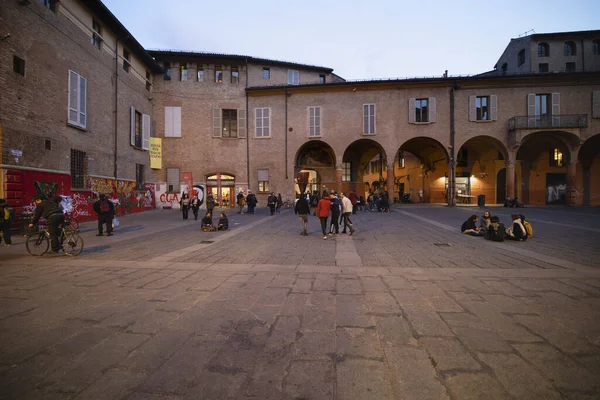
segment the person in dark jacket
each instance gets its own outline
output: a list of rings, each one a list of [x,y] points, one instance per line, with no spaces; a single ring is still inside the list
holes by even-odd
[[[254,214],[255,212],[255,208],[258,202],[256,196],[250,191],[249,190],[246,199],[247,206],[248,208],[247,213],[250,214]]]
[[[299,215],[300,224],[301,230],[300,234],[306,236],[307,236],[307,227],[308,215],[310,215],[310,210],[309,203],[305,196],[300,196],[296,203],[294,208],[295,214]]]
[[[95,202],[93,207],[94,211],[97,215],[98,221],[98,234],[95,236],[103,236],[103,224],[107,224],[106,225],[107,236],[112,236],[112,220],[114,216],[114,206],[112,202],[108,200],[104,194],[100,194],[99,199]]]
[[[215,231],[216,229],[213,224],[212,215],[212,214],[209,210],[205,215],[201,221],[201,227],[202,231],[206,232]]]
[[[484,232],[483,230],[476,226],[479,219],[477,215],[473,215],[467,219],[462,225],[461,228],[461,232],[464,234],[468,234],[472,236],[483,236]]]
[[[51,250],[48,254],[57,253],[60,249],[59,237],[64,221],[64,215],[56,203],[46,199],[42,199],[41,195],[34,198],[36,205],[36,207],[33,218],[28,226],[31,228],[38,223],[41,217],[47,220],[47,228],[49,232],[51,241]]]
[[[310,208],[312,209],[313,215],[314,217],[316,214],[317,207],[320,199],[318,192],[319,191],[314,191],[312,197],[311,195],[310,204]]]
[[[331,209],[331,218],[329,230],[329,235],[332,236],[332,235],[339,236],[339,224],[341,205],[341,200],[337,196],[335,192],[330,193]]]
[[[218,223],[217,230],[220,231],[224,231],[228,230],[228,219],[224,212],[220,213],[220,217]]]
[[[198,214],[200,206],[200,202],[197,195],[194,195],[190,201],[190,207],[192,210],[195,220],[199,219],[198,218]]]
[[[324,191],[323,194],[323,198],[320,199],[317,208],[317,216],[319,217],[321,225],[323,235],[323,239],[327,240],[327,220],[330,214],[331,208],[331,203],[328,192]]]
[[[484,236],[485,239],[500,242],[504,241],[506,235],[505,230],[504,224],[502,224],[497,216],[490,217],[490,222],[486,229]]]
[[[188,194],[187,193],[183,193],[180,203],[181,210],[182,212],[183,220],[188,220],[189,209],[190,207],[190,199]]]
[[[348,196],[351,202],[353,207],[352,212],[352,214],[356,214],[357,210],[357,208],[358,198],[356,193],[353,189]]]
[[[215,200],[213,196],[212,192],[209,192],[208,197],[207,195],[206,205],[208,212],[212,213],[210,214],[212,215],[213,210],[215,206]]]
[[[246,203],[246,200],[242,191],[240,191],[237,196],[236,201],[236,202],[238,206],[238,214],[244,214],[243,210]]]
[[[523,241],[527,240],[527,233],[526,229],[523,224],[520,215],[515,214],[511,216],[512,218],[512,225],[506,229],[506,238],[510,240],[519,241]]]
[[[273,216],[275,212],[275,210],[277,203],[277,198],[273,192],[272,192],[268,198],[267,200],[268,206],[270,210],[271,216]]]
[[[15,215],[14,209],[8,205],[5,199],[0,199],[0,244],[3,238],[4,240],[4,246],[12,246],[11,235],[11,226],[14,219]]]
[[[281,194],[279,193],[277,196],[276,209],[276,213],[279,214],[280,214],[280,210],[283,204],[283,202]]]

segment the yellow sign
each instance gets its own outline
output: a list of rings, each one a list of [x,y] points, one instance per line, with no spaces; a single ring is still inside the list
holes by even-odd
[[[162,138],[150,137],[150,169],[162,169]]]

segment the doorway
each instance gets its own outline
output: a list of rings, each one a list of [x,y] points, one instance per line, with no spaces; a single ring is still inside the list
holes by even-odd
[[[546,175],[546,204],[551,205],[557,205],[566,204],[566,186],[567,181],[566,174],[548,173]]]

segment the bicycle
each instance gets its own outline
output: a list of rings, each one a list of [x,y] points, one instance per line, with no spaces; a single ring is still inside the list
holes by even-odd
[[[77,219],[75,217],[71,217],[70,214],[64,213],[65,219],[65,229],[79,233],[79,223]]]
[[[66,255],[73,256],[77,256],[82,252],[84,245],[83,239],[76,231],[69,228],[64,224],[61,229],[59,238],[61,249]],[[29,235],[26,241],[26,248],[29,254],[33,256],[42,256],[48,252],[50,241],[50,234],[46,226],[44,229]]]

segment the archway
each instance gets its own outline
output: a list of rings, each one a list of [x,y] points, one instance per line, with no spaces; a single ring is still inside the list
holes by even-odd
[[[484,195],[487,203],[503,203],[507,196],[506,179],[506,160],[508,160],[508,151],[504,143],[494,137],[481,135],[474,137],[466,141],[459,147],[455,158],[456,164],[456,197],[458,203],[473,203],[479,195]],[[515,190],[507,195],[512,198],[518,197],[518,192]],[[513,189],[519,186],[515,184]]]
[[[540,131],[526,136],[523,140],[516,156],[516,160],[520,163],[522,180],[522,201],[526,204],[538,205],[547,204],[566,204],[568,199],[567,188],[569,181],[569,166],[571,159],[571,150],[578,146],[579,138],[569,132],[551,131]]]
[[[336,162],[336,158],[335,153],[331,146],[325,142],[318,140],[311,140],[300,147],[296,153],[294,170],[295,174],[295,192],[297,196],[308,191],[311,193],[317,192],[321,193],[323,188],[331,188],[335,187],[336,181],[336,172],[335,168]]]
[[[600,134],[597,134],[587,139],[580,148],[578,157],[581,170],[582,192],[582,203],[587,206],[594,205],[600,205]]]
[[[442,203],[447,201],[448,169],[447,165],[449,158],[447,150],[441,143],[434,139],[426,137],[415,137],[402,144],[395,156],[394,164],[395,184],[394,190],[403,201],[434,203]]]
[[[379,143],[371,139],[359,139],[350,144],[345,150],[342,161],[342,191],[346,192],[355,191],[358,196],[362,196],[366,199],[369,193],[364,182],[371,183],[370,188],[372,190],[376,188],[380,190],[384,188],[383,183],[387,177],[388,161],[385,151]]]

